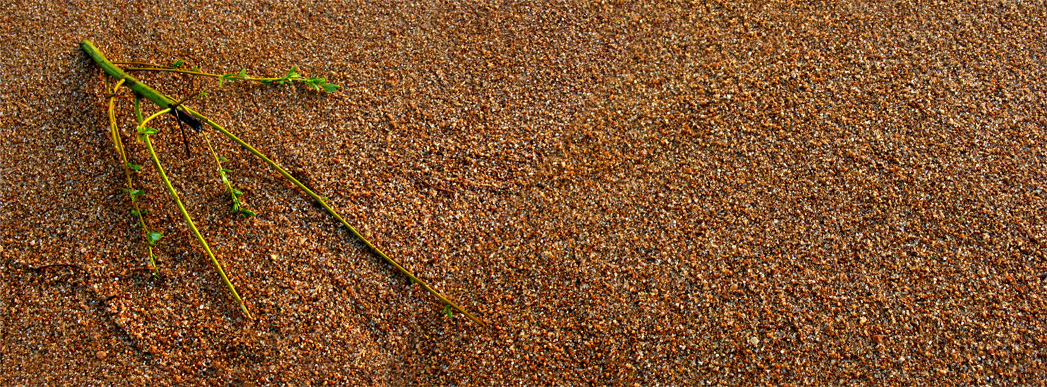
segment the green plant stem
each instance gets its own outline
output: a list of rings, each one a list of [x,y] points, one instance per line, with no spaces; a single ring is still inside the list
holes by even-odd
[[[128,161],[115,118],[115,105],[114,100],[116,93],[124,81],[121,80],[116,83],[111,94],[108,99],[108,114],[110,122],[111,138],[118,153],[120,158],[127,182],[128,192],[132,192],[134,188]],[[149,229],[145,220],[138,202],[132,198],[132,206],[141,226],[144,238],[148,241]],[[150,243],[146,243],[149,254],[149,259],[154,279],[160,278],[154,252]]]
[[[209,73],[193,70],[186,70],[178,68],[159,67],[153,66],[151,67],[135,67],[123,68],[124,71],[137,71],[170,72],[179,73],[216,78],[218,78],[220,87],[225,80],[233,80],[254,81],[264,83],[268,83],[277,82],[282,84],[285,82],[293,83],[298,82],[307,84],[318,91],[325,91],[329,93],[338,90],[341,86],[326,83],[326,80],[322,78],[309,78],[298,75],[294,76],[276,77],[254,77],[246,75],[244,72],[231,74],[219,74]]]
[[[290,173],[256,149],[219,125],[207,117],[185,106],[175,106],[194,116],[240,145],[261,159],[290,181],[301,190],[320,204],[373,252],[388,263],[446,304],[462,313],[481,326],[487,326],[484,322],[453,302],[391,258],[375,246],[352,226],[317,194],[293,177]],[[110,62],[104,56],[89,40],[83,40],[80,47],[109,75],[116,79],[128,79],[130,83],[129,87],[143,97],[152,101],[162,108],[169,108],[175,103],[172,99],[141,83]],[[183,213],[188,219],[188,215],[183,209]],[[174,193],[173,188],[168,184],[170,190]],[[154,162],[159,163],[154,155]],[[201,242],[205,243],[202,238],[198,236]]]
[[[244,302],[229,279],[222,267],[193,221],[169,179],[151,143],[150,135],[143,135],[142,138],[162,180],[169,193],[175,201],[178,208],[192,232],[202,246],[220,275],[223,281],[238,303],[242,311],[248,318],[253,318]],[[139,128],[143,127],[152,119],[166,113],[168,109],[165,109],[152,115],[148,118],[140,121]],[[140,104],[136,104],[136,117],[141,118]]]
[[[240,210],[240,200],[236,193],[236,191],[227,177],[220,159],[213,147],[206,132],[202,132],[205,142],[218,167],[219,174],[226,188],[231,196],[234,210]]]
[[[164,72],[171,72],[188,74],[208,77],[219,78],[223,76],[223,74],[216,74],[197,71],[174,68],[148,67],[131,67],[129,68],[124,68],[123,71],[141,71]],[[230,79],[257,81],[271,81],[283,79],[279,77],[265,78],[259,78],[246,76],[242,77],[235,75],[227,77]],[[303,77],[290,78],[292,80],[302,81],[308,78]]]
[[[118,62],[114,61],[113,64],[118,65],[128,65],[139,66],[150,67],[165,68],[165,66],[151,63],[143,62]]]
[[[141,97],[136,95],[134,99],[134,112],[137,124],[141,125],[144,119],[143,118],[141,108]]]
[[[117,80],[124,80],[125,86],[129,88],[137,94],[159,105],[161,109],[171,108],[175,101],[152,88],[140,82],[135,78],[125,73],[118,67],[111,62],[88,40],[81,41],[81,49],[105,72],[111,77]]]

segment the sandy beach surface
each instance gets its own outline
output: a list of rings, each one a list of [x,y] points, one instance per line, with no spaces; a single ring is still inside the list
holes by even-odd
[[[694,2],[226,1],[25,1],[0,6],[0,385],[441,385],[1041,385],[1047,374],[1047,8],[1043,1]],[[440,302],[371,253],[328,214],[257,158],[213,131],[187,133],[189,152],[173,119],[159,118],[153,141],[173,184],[254,316],[244,317],[166,192],[144,146],[135,140],[131,94],[125,89],[115,98],[117,119],[131,162],[145,166],[133,179],[150,227],[165,234],[156,246],[160,279],[151,279],[145,243],[125,189],[125,174],[109,136],[105,75],[78,47],[89,38],[112,60],[169,64],[179,59],[206,72],[282,76],[290,66],[344,87],[329,95],[304,87],[215,80],[168,73],[135,72],[136,77],[178,100],[204,89],[208,96],[186,102],[273,158],[316,191],[378,246],[489,325],[483,328],[459,313],[447,317]],[[203,136],[210,138],[254,218],[235,216]]]

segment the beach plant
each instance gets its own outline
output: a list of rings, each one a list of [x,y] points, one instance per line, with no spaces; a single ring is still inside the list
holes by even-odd
[[[225,82],[242,80],[259,82],[263,84],[269,84],[273,83],[281,85],[299,83],[304,84],[316,90],[331,93],[338,91],[342,86],[329,83],[322,77],[305,77],[299,74],[297,66],[292,66],[282,77],[259,77],[248,75],[247,70],[242,68],[238,73],[220,74],[202,72],[195,66],[189,70],[183,69],[185,61],[178,59],[169,66],[165,66],[148,63],[136,62],[113,62],[114,64],[134,66],[122,69],[126,71],[140,71],[173,72],[215,78],[219,80],[218,87],[222,87]]]
[[[150,231],[144,217],[148,210],[141,210],[138,199],[146,193],[142,190],[135,189],[133,184],[132,173],[140,171],[143,166],[129,162],[122,143],[115,117],[115,105],[114,100],[120,87],[125,80],[118,80],[113,88],[107,97],[108,103],[108,116],[110,123],[110,131],[111,139],[120,158],[125,174],[127,187],[122,190],[127,193],[133,208],[131,212],[138,220],[147,244],[149,263],[154,279],[159,279],[159,274],[157,263],[157,258],[152,247],[162,238],[163,232]]]
[[[233,187],[228,175],[232,170],[224,168],[222,162],[229,162],[227,158],[217,155],[210,141],[208,134],[205,131],[202,135],[209,150],[216,164],[219,175],[227,191],[230,195],[232,200],[231,212],[246,217],[258,215],[253,211],[245,208],[241,198],[245,193]]]
[[[226,81],[252,81],[264,84],[303,84],[319,92],[333,93],[341,88],[320,77],[305,77],[298,73],[298,68],[294,65],[281,77],[257,77],[248,75],[246,70],[228,74],[202,73],[196,65],[190,70],[183,69],[186,61],[179,59],[166,66],[137,62],[110,62],[92,42],[84,39],[79,47],[109,76],[117,81],[111,90],[107,87],[112,140],[118,152],[128,180],[126,191],[131,198],[133,213],[140,221],[149,251],[151,267],[157,277],[156,260],[151,248],[163,237],[162,233],[149,231],[143,217],[146,212],[139,207],[137,200],[146,193],[133,187],[131,173],[143,169],[139,165],[128,163],[115,118],[114,98],[122,87],[133,91],[137,137],[145,146],[153,165],[187,225],[211,261],[232,296],[245,316],[251,317],[250,311],[193,221],[164,168],[153,144],[153,137],[159,134],[160,130],[148,124],[162,116],[171,116],[181,125],[186,125],[202,135],[217,166],[217,172],[232,200],[232,212],[245,217],[257,214],[244,207],[242,200],[244,193],[233,186],[228,176],[232,171],[223,167],[222,163],[229,160],[217,155],[205,129],[215,131],[254,155],[315,201],[348,230],[372,252],[408,278],[412,284],[417,284],[444,303],[444,315],[452,318],[454,309],[483,327],[484,322],[452,301],[379,249],[352,226],[330,206],[328,198],[318,194],[291,175],[288,171],[258,150],[206,116],[188,107],[185,103],[200,92],[178,102],[128,74],[127,71],[150,71],[171,72],[217,78],[221,87]],[[144,118],[141,105],[143,98],[158,106],[159,110]]]

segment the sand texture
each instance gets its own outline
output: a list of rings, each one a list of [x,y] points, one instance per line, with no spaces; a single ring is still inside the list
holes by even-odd
[[[695,2],[581,2],[25,1],[0,6],[0,386],[28,385],[435,385],[1042,385],[1047,369],[1047,7],[1043,1]],[[77,46],[89,38],[112,60],[168,64],[179,58],[210,72],[279,76],[291,66],[345,87],[331,96],[305,87],[217,81],[166,73],[134,73],[143,81],[177,99],[206,88],[208,97],[187,102],[278,161],[316,191],[383,250],[491,325],[485,329],[460,315],[442,316],[442,304],[372,254],[306,196],[245,150],[209,130],[233,182],[257,217],[235,216],[202,136],[190,131],[188,156],[175,121],[160,117],[153,141],[186,206],[255,316],[244,318],[165,191],[143,145],[135,141],[130,93],[116,97],[118,122],[132,162],[146,166],[134,176],[150,226],[165,233],[158,245],[160,280],[151,280],[146,249],[124,188],[126,178],[109,138],[104,74]]]

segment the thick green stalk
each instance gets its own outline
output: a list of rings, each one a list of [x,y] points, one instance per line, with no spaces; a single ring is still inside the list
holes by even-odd
[[[117,80],[124,80],[124,85],[134,91],[136,94],[146,98],[160,106],[161,109],[171,108],[176,102],[163,94],[148,86],[140,82],[135,78],[127,74],[121,69],[108,60],[90,41],[85,39],[81,43],[82,50],[90,56],[99,67],[103,69],[108,75]]]
[[[341,223],[349,229],[351,233],[366,245],[371,251],[446,304],[454,308],[482,326],[486,326],[485,323],[443,295],[423,281],[375,246],[353,227],[318,195],[295,178],[282,167],[248,144],[207,117],[185,106],[173,106],[199,119],[240,145],[261,159],[290,181],[297,187],[319,203],[333,216]],[[176,102],[159,92],[141,83],[110,62],[89,40],[83,40],[80,47],[109,75],[114,78],[127,80],[130,88],[140,95],[154,102],[162,108],[171,108]],[[206,244],[200,236],[201,243]],[[174,196],[173,188],[169,188]],[[154,155],[154,160],[160,168]],[[189,214],[184,213],[187,219]],[[222,272],[223,280],[226,277]]]

